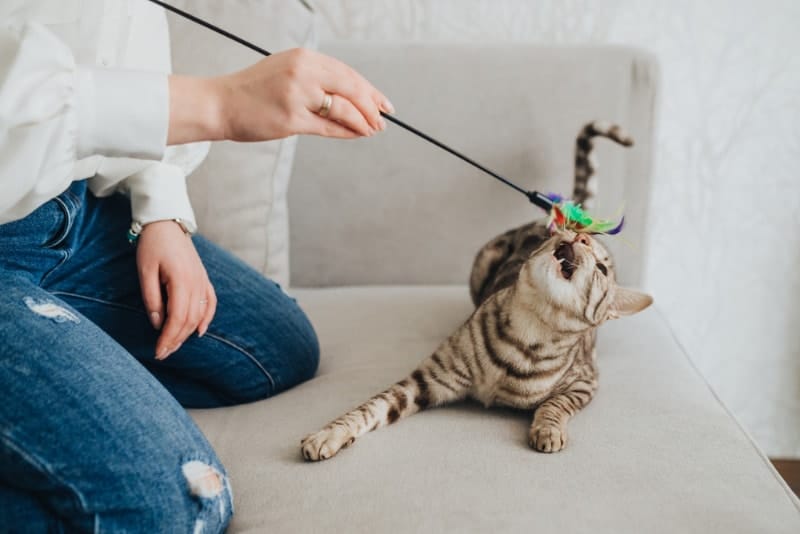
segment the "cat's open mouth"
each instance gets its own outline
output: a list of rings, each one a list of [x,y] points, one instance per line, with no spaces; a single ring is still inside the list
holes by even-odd
[[[559,265],[560,273],[566,280],[570,280],[575,271],[576,268],[574,251],[571,243],[565,242],[561,242],[554,250],[553,255],[558,263]]]

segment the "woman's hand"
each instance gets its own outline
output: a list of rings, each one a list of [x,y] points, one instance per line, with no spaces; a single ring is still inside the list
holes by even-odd
[[[242,71],[230,75],[207,79],[170,76],[170,120],[168,144],[177,144],[201,140],[261,141],[281,138],[297,134],[311,134],[343,138],[351,138],[371,135],[387,127],[380,111],[394,113],[393,106],[385,96],[354,70],[336,59],[305,49],[295,49],[270,56]],[[327,118],[319,113],[327,93],[333,96]]]
[[[190,237],[186,235],[180,225],[173,221],[160,221],[145,225],[140,235],[137,247],[137,264],[143,300],[152,325],[157,330],[164,326],[156,345],[156,358],[162,360],[180,348],[181,344],[196,330],[201,337],[205,333],[215,313],[217,301],[215,293],[201,260],[195,249]],[[163,286],[166,294],[166,307],[164,301]]]

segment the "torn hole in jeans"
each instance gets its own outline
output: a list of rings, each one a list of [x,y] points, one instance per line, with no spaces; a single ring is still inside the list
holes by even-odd
[[[227,512],[226,507],[227,499],[223,497],[225,492],[230,493],[230,487],[225,475],[211,465],[199,460],[189,460],[182,465],[182,472],[188,484],[191,495],[201,500],[216,500],[218,504],[220,520],[224,518]],[[196,534],[203,532],[207,522],[202,519],[198,519],[195,524],[194,530]]]
[[[80,323],[80,319],[75,313],[52,301],[48,300],[38,300],[27,296],[22,300],[30,310],[40,316],[51,320],[57,323],[71,322],[76,324]]]

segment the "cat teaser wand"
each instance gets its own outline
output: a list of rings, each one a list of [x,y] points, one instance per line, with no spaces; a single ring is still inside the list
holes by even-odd
[[[553,194],[545,195],[536,191],[528,191],[463,154],[410,125],[391,115],[381,111],[380,114],[387,120],[429,142],[477,168],[527,197],[530,202],[539,207],[549,214],[549,224],[551,228],[561,228],[570,230],[575,232],[597,234],[616,234],[621,231],[624,223],[624,216],[618,223],[607,220],[595,220],[590,216],[578,205],[558,195]],[[270,52],[247,41],[242,38],[193,15],[159,0],[148,1],[219,34],[265,56],[271,56]]]

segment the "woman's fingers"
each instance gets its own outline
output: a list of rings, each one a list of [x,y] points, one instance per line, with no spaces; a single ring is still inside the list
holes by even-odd
[[[205,313],[208,304],[208,300],[206,296],[205,287],[200,291],[194,290],[189,298],[187,318],[179,332],[172,352],[176,352],[185,341],[190,336],[196,331]]]
[[[183,339],[179,339],[179,335],[184,328],[189,316],[190,298],[192,294],[188,285],[174,281],[168,281],[166,286],[167,290],[167,317],[165,325],[159,338],[156,344],[156,358],[162,360],[170,354],[182,343]]]
[[[338,95],[350,101],[373,129],[378,130],[380,117],[378,107],[370,97],[373,88],[364,80],[350,71],[337,61],[330,58],[318,72],[320,79],[321,88],[326,92]]]
[[[303,129],[303,133],[317,135],[334,138],[347,139],[362,137],[362,135],[332,120],[321,117],[314,113],[310,113],[306,120],[306,124]]]
[[[202,337],[206,333],[211,322],[212,321],[216,311],[217,299],[214,289],[210,282],[207,283],[205,312],[197,328],[198,336]]]
[[[148,314],[148,318],[154,329],[159,330],[163,324],[164,312],[163,299],[161,289],[159,269],[157,264],[153,266],[140,266],[139,271],[140,286],[144,305]]]
[[[372,97],[376,103],[381,109],[382,111],[390,114],[394,114],[395,110],[394,106],[388,98],[376,89],[373,93]]]
[[[372,135],[375,131],[367,122],[364,117],[354,105],[347,99],[335,94],[331,96],[331,103],[329,111],[326,118],[337,122],[355,132],[363,136],[367,136]]]
[[[385,123],[380,114],[381,108],[384,101],[388,103],[388,99],[384,96],[370,83],[353,69],[340,61],[326,56],[322,56],[324,60],[320,71],[322,88],[327,92],[344,97],[358,110],[372,129],[377,131],[385,129]],[[375,95],[379,95],[376,100]]]
[[[167,321],[156,346],[156,359],[163,360],[178,350],[181,346],[195,331],[201,336],[205,334],[215,314],[217,305],[217,298],[214,290],[206,276],[205,278],[192,283],[167,284]]]
[[[179,349],[188,338],[197,331],[199,336],[205,334],[217,309],[217,298],[211,283],[206,280],[185,286],[179,285],[173,286],[167,283],[167,321],[156,345],[156,359],[163,360]]]

